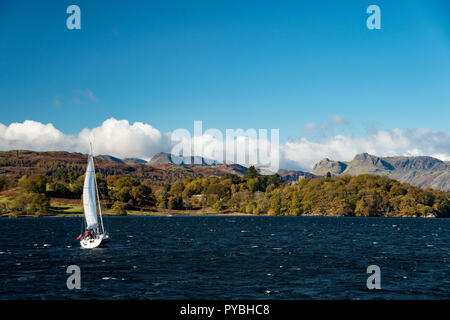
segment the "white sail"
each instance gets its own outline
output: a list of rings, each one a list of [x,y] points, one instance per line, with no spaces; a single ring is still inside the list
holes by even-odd
[[[94,167],[93,161],[93,157],[89,156],[88,164],[85,177],[83,193],[83,203],[86,222],[88,230],[97,228],[98,226],[97,212],[96,203],[96,188],[95,190],[96,185]]]

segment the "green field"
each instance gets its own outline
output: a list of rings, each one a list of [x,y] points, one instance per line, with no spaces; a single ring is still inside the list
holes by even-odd
[[[76,205],[68,203],[56,201],[52,201],[49,212],[45,214],[33,215],[29,215],[30,217],[41,216],[73,217],[83,216],[84,214],[82,205]],[[171,212],[165,211],[135,210],[127,210],[127,216],[157,216],[178,215],[191,216],[193,215],[198,216],[217,215],[217,213],[209,212],[204,212],[184,210],[184,211],[177,210],[176,212],[170,211]],[[116,214],[105,208],[102,208],[102,214],[105,216],[116,216]],[[0,203],[4,202],[5,203],[12,201],[7,199],[7,197],[2,196],[0,199]]]
[[[20,215],[23,217],[39,217],[43,216],[50,217],[80,217],[84,215],[83,207],[81,203],[77,204],[56,200],[52,200],[50,204],[49,212],[45,213],[32,214],[28,215]],[[221,215],[224,213],[217,213],[209,211],[191,210],[169,210],[163,211],[141,210],[127,210],[127,216],[169,216],[167,215],[176,216],[198,216]],[[8,205],[12,201],[6,196],[0,194],[0,204]],[[118,216],[111,210],[106,208],[102,208],[102,214],[105,216]],[[16,215],[10,214],[2,214],[1,217],[16,217]],[[232,213],[228,215],[245,215],[247,214]]]

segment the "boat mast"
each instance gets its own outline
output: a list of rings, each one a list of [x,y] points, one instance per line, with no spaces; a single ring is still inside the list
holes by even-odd
[[[96,192],[98,205],[100,217],[101,225],[101,230],[103,234],[105,232],[102,217],[101,208],[101,204],[100,202],[98,189],[95,172],[95,168],[94,161],[93,152],[92,143],[90,143],[91,153],[93,167],[94,175],[94,180]]]

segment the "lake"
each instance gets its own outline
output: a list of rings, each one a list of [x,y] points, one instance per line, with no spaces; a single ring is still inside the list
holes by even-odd
[[[0,220],[0,299],[450,299],[450,219],[389,218],[209,216],[174,216],[170,217],[104,217],[105,226],[111,236],[109,247],[90,250],[81,249],[76,237],[81,233],[81,218],[25,218]],[[81,272],[81,290],[69,290],[66,285],[68,265],[79,265]],[[366,272],[368,265],[378,265],[381,271],[381,290],[368,290],[366,284],[369,276]]]

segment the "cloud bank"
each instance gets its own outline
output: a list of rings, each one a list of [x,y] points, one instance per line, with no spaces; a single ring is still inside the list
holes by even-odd
[[[311,169],[314,164],[325,157],[330,159],[348,161],[352,160],[356,154],[365,152],[379,156],[396,156],[400,155],[411,156],[427,155],[435,157],[444,161],[450,160],[450,136],[448,133],[427,129],[402,130],[398,129],[394,129],[390,131],[381,131],[361,137],[357,137],[338,135],[333,136],[318,142],[313,142],[303,138],[296,141],[288,142],[281,147],[282,153],[282,162],[281,167],[286,166],[291,167],[296,165],[305,169]]]
[[[104,121],[101,126],[91,129],[86,128],[76,135],[68,135],[55,128],[52,124],[44,124],[35,121],[27,120],[22,123],[13,123],[7,126],[0,123],[0,149],[6,150],[15,149],[23,149],[41,151],[63,151],[89,153],[89,142],[92,141],[95,154],[109,154],[120,158],[131,157],[136,157],[145,159],[149,159],[159,151],[170,151],[170,140],[169,136],[152,127],[151,125],[140,122],[135,122],[131,124],[126,120],[118,120],[111,118]]]
[[[46,124],[26,119],[23,123],[12,123],[7,126],[0,123],[0,150],[23,149],[41,151],[54,151],[58,150],[87,153],[89,149],[89,141],[93,141],[95,154],[108,154],[119,158],[134,157],[148,160],[158,152],[170,152],[177,141],[190,141],[185,137],[175,137],[172,132],[163,133],[149,124],[141,122],[128,123],[130,121],[111,118],[106,120],[99,126],[91,129],[85,128],[75,135],[64,134],[50,123]],[[358,153],[366,152],[380,156],[409,155],[409,156],[426,155],[435,157],[445,161],[450,161],[450,135],[446,132],[427,129],[414,129],[408,130],[395,129],[388,131],[378,131],[362,137],[355,137],[348,135],[333,135],[315,142],[304,138],[280,144],[280,168],[310,170],[315,163],[326,157],[332,159],[349,161]],[[222,146],[223,140],[213,135],[206,133],[199,137],[191,138],[204,145],[205,157],[215,157],[215,146]],[[249,148],[255,153],[258,145],[256,140],[250,143],[242,138],[236,138],[236,148]],[[342,118],[335,117],[334,121],[343,122]],[[247,147],[243,146],[247,142]]]

